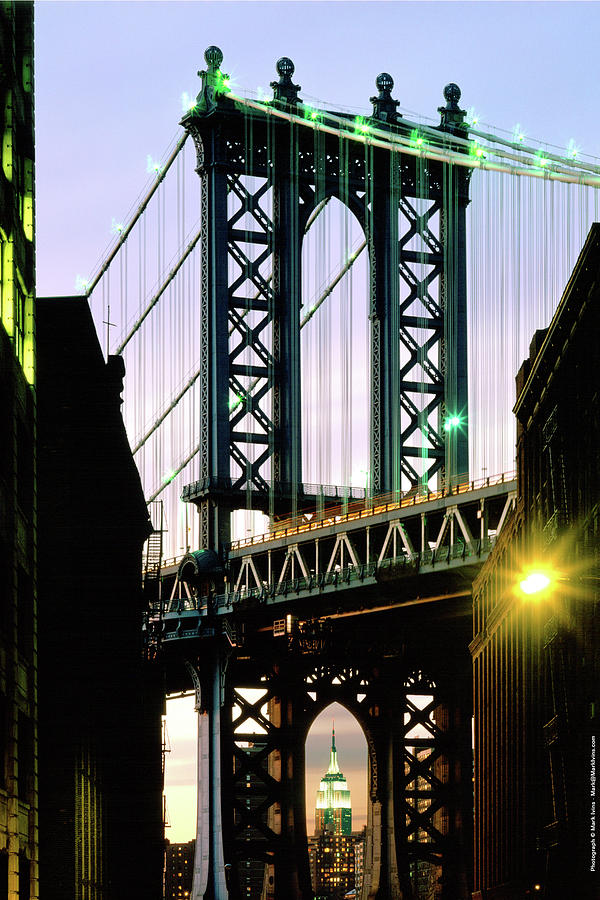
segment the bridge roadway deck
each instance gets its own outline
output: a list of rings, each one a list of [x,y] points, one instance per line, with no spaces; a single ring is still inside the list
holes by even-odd
[[[215,595],[209,611],[206,600],[177,578],[177,560],[163,568],[161,607],[150,612],[149,632],[161,641],[163,653],[169,644],[176,653],[175,646],[213,632],[214,624],[209,627],[208,612],[228,618],[247,632],[283,628],[287,615],[302,620],[338,618],[469,597],[472,581],[493,546],[516,497],[516,483],[510,475],[459,486],[452,491],[383,502],[379,499],[335,511],[316,521],[301,517],[292,522],[278,524],[269,533],[230,544],[223,591]]]

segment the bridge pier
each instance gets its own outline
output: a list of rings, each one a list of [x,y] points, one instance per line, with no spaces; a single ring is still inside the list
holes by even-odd
[[[221,730],[223,658],[217,647],[212,647],[203,655],[201,665],[193,666],[188,662],[186,666],[194,683],[196,694],[196,709],[198,716],[197,749],[197,777],[198,789],[197,812],[197,828],[192,900],[228,900],[229,896],[226,880],[226,873],[223,847]]]
[[[269,705],[269,714],[278,738],[278,749],[271,755],[270,772],[279,782],[279,802],[274,808],[279,811],[277,826],[280,844],[275,852],[274,869],[274,900],[302,900],[312,896],[308,861],[305,850],[306,844],[305,771],[305,735],[304,710],[297,702],[298,693],[293,672],[283,672],[280,668],[275,675],[273,687],[277,693]]]
[[[403,759],[400,743],[394,735],[388,733],[378,741],[369,740],[369,785],[370,793],[367,815],[367,838],[365,852],[365,863],[361,900],[407,900],[410,896],[407,875],[399,871],[395,832],[401,827],[401,818],[396,807],[394,785],[398,784],[398,790],[402,789],[403,779],[402,775]]]

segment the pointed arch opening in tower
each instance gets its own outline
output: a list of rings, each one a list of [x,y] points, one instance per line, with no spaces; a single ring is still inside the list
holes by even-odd
[[[368,488],[369,453],[368,426],[370,412],[369,309],[369,262],[364,233],[357,219],[347,206],[334,196],[317,205],[303,240],[302,253],[301,365],[303,438],[302,455],[303,480],[308,483]]]
[[[367,815],[367,743],[361,727],[353,715],[339,703],[332,703],[314,720],[306,741],[306,798],[308,843],[312,885],[315,896],[343,897],[355,888],[359,897],[362,877]]]

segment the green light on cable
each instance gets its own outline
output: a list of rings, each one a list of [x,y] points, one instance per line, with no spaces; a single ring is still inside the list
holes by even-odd
[[[77,274],[75,282],[75,287],[77,291],[86,292],[89,286],[90,281]]]
[[[470,144],[470,155],[478,159],[486,159],[486,154],[483,148],[475,141]]]
[[[421,147],[423,146],[425,142],[424,139],[417,129],[413,129],[411,132],[410,137],[411,142],[416,146]]]
[[[315,121],[319,119],[319,111],[313,109],[308,106],[304,107],[304,117],[312,121]]]
[[[184,113],[188,112],[192,110],[196,107],[196,100],[190,95],[186,92],[182,92],[181,98],[182,112]]]
[[[154,174],[158,175],[161,171],[160,163],[156,162],[151,156],[152,155],[147,155],[147,172],[150,174]]]
[[[216,77],[215,90],[217,94],[225,94],[230,92],[232,83],[230,76],[220,72],[218,72]]]
[[[580,152],[580,147],[578,147],[573,139],[571,139],[567,147],[567,155],[569,159],[573,160],[577,159]]]
[[[536,154],[537,160],[537,164],[543,168],[548,166],[550,162],[548,158],[543,155],[542,151],[538,151],[537,156]]]
[[[512,135],[512,139],[513,143],[523,144],[526,135],[521,126],[518,122],[513,130]]]
[[[477,126],[480,118],[473,107],[470,107],[467,111],[466,118],[469,125],[473,126]]]
[[[356,132],[364,135],[369,133],[370,127],[367,121],[361,116],[357,116],[354,121],[354,127]]]
[[[168,484],[172,482],[176,476],[176,472],[170,471],[172,472],[170,472],[163,476],[162,480],[163,484]]]

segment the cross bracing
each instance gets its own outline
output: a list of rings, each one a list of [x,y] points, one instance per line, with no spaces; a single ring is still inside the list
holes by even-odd
[[[232,161],[246,159],[261,121],[282,121],[312,136],[313,151],[299,150],[298,175],[332,180],[340,160],[348,165],[338,194],[346,192],[351,216],[360,215],[362,238],[326,268],[318,298],[302,296],[301,322],[314,329],[322,312],[338,302],[336,290],[348,292],[345,279],[358,276],[366,294],[372,253],[365,227],[365,199],[351,181],[361,177],[357,161],[380,149],[403,159],[399,178],[411,183],[409,158],[415,159],[414,172],[442,161],[452,169],[473,169],[467,248],[470,457],[466,466],[474,476],[512,466],[511,433],[499,405],[522,354],[523,336],[546,322],[561,289],[588,222],[596,216],[598,168],[594,161],[573,158],[523,140],[510,140],[472,127],[463,135],[403,119],[384,123],[366,115],[359,125],[355,117],[298,104],[285,106],[228,94],[215,101],[231,103],[246,122],[246,151],[236,142],[231,147]],[[183,512],[178,500],[184,486],[199,480],[200,371],[198,314],[180,312],[183,307],[197,306],[201,279],[199,242],[189,249],[200,231],[198,185],[193,169],[191,141],[181,140],[164,167],[158,167],[151,194],[143,198],[132,218],[121,225],[111,252],[93,282],[92,302],[109,351],[121,347],[128,369],[124,413],[148,497],[167,497],[168,551],[174,554],[200,542],[195,514]],[[398,332],[399,398],[394,428],[403,449],[398,470],[402,489],[431,474],[430,482],[448,477],[443,459],[449,438],[442,425],[452,412],[439,389],[447,363],[443,327],[445,295],[439,259],[444,231],[454,224],[431,208],[434,203],[399,193],[398,315],[403,323]],[[272,486],[271,466],[278,453],[267,445],[276,428],[269,410],[271,389],[264,391],[265,380],[242,381],[247,397],[242,407],[239,368],[231,382],[238,392],[228,398],[235,423],[233,483],[243,477],[255,496],[257,483]],[[268,354],[273,349],[257,323],[245,319],[259,313],[260,296],[252,313],[242,307],[232,311],[231,338],[243,346],[235,366],[269,368],[264,351],[260,361],[249,347],[255,336]],[[246,210],[232,227],[234,245],[231,266],[254,264],[259,245],[240,239],[265,226]],[[307,217],[308,240],[324,248],[320,208],[329,195],[314,203],[305,190],[303,203],[313,203],[316,210]],[[363,456],[349,470],[362,469],[370,491],[376,490],[377,454],[371,449],[372,464]],[[237,189],[230,184],[230,193],[244,206],[255,187],[238,172]],[[314,167],[314,148],[326,148],[329,137],[337,143],[336,152]],[[536,246],[543,261],[541,276],[532,274],[533,256],[527,245]],[[268,263],[257,266],[268,288],[274,275]],[[269,147],[253,149],[260,165],[268,158]],[[378,409],[371,410],[372,421],[378,427]],[[378,405],[387,405],[374,385]],[[139,321],[137,332],[122,346]],[[498,250],[510,244],[510,255]],[[326,338],[332,347],[339,336]],[[371,324],[376,343],[378,325]],[[375,365],[382,364],[374,347]],[[352,253],[364,243],[355,260]]]

